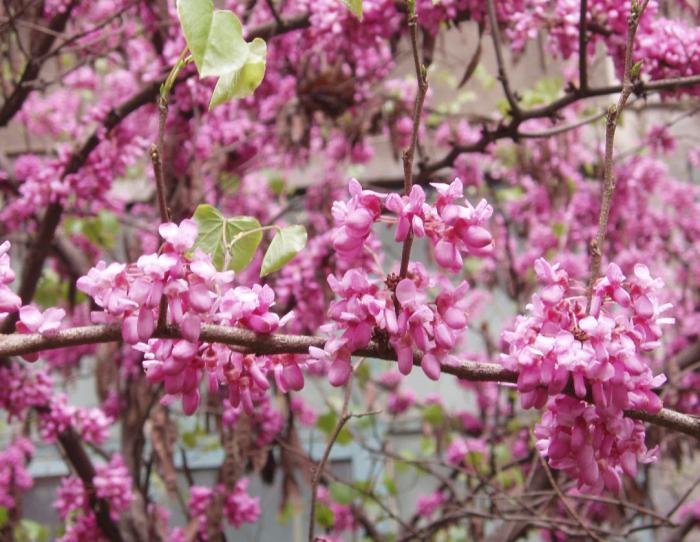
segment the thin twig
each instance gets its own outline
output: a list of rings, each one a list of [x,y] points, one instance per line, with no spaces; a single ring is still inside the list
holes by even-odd
[[[632,54],[636,32],[642,15],[650,0],[644,0],[643,4],[638,5],[634,1],[628,24],[628,32],[622,89],[616,105],[611,105],[608,111],[606,130],[604,168],[602,197],[597,236],[590,244],[591,256],[591,275],[588,288],[587,302],[587,313],[590,309],[594,285],[600,273],[603,246],[605,239],[615,186],[615,180],[613,172],[613,151],[614,139],[619,117],[634,89],[634,80],[639,74],[633,74]]]
[[[151,157],[156,184],[158,205],[162,224],[170,221],[169,213],[167,205],[165,184],[164,179],[164,169],[161,156],[161,152],[156,144],[152,144],[151,149]]]
[[[521,110],[516,97],[511,89],[507,73],[505,67],[505,62],[503,56],[501,40],[494,0],[487,0],[487,6],[492,38],[498,67],[498,78],[500,81],[505,95],[509,105],[510,115],[514,118],[521,118]]]
[[[418,49],[418,36],[417,27],[418,20],[415,8],[415,1],[407,0],[409,7],[408,23],[417,83],[417,91],[414,105],[412,130],[410,144],[403,154],[404,186],[404,192],[407,197],[411,193],[413,182],[413,164],[419,133],[421,116],[424,102],[428,87],[426,67],[421,64]],[[411,227],[403,244],[399,277],[404,279],[407,275],[413,237],[412,227]]]
[[[340,416],[333,433],[324,451],[322,458],[318,465],[314,470],[311,487],[311,495],[310,512],[308,533],[308,542],[314,542],[315,532],[315,524],[317,493],[318,485],[333,447],[341,431],[351,416],[348,412],[349,403],[352,389],[352,376],[348,381],[346,385],[343,403]]]
[[[278,27],[282,27],[283,26],[283,22],[274,4],[274,0],[266,0],[266,2]]]
[[[579,86],[580,90],[585,92],[588,88],[587,63],[587,50],[588,46],[587,39],[587,0],[581,0],[580,9],[579,34],[579,56],[578,60],[579,66]]]
[[[684,493],[681,497],[671,509],[667,512],[666,516],[669,518],[678,510],[690,495],[700,483],[700,477],[695,479],[695,481]]]
[[[603,542],[603,540],[594,533],[587,525],[570,504],[556,482],[547,463],[541,454],[538,454],[540,462],[549,481],[552,487],[557,494],[561,502],[568,513],[592,539],[598,542]]]

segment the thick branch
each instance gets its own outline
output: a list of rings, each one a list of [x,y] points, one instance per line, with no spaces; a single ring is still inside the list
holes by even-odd
[[[263,335],[242,328],[205,324],[202,328],[200,340],[204,342],[219,343],[242,347],[251,353],[260,354],[307,353],[310,346],[322,348],[326,340],[322,337],[275,334]],[[78,327],[61,330],[51,337],[45,337],[37,333],[31,334],[13,334],[0,337],[0,358],[71,346],[117,341],[121,335],[121,326],[117,324]],[[470,381],[490,381],[508,383],[517,383],[518,373],[507,369],[498,364],[473,362],[464,360],[457,365],[442,365],[442,372]],[[629,410],[624,412],[628,417],[650,423],[680,432],[700,440],[700,418],[684,414],[668,409],[662,409],[659,413],[653,414],[638,410]],[[353,355],[396,361],[394,350],[383,348],[373,341],[367,348],[355,351]],[[171,326],[155,335],[164,338],[180,338],[180,332]],[[414,365],[420,365],[421,357],[420,352],[414,355]]]

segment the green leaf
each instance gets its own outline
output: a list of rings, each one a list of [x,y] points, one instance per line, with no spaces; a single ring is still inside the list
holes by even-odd
[[[545,77],[537,81],[533,89],[527,89],[523,91],[522,104],[527,107],[531,107],[552,102],[558,97],[561,92],[563,84],[561,78],[557,77]]]
[[[210,110],[221,104],[231,100],[250,96],[263,80],[266,66],[265,60],[267,51],[266,44],[261,38],[255,38],[250,45],[248,59],[245,65],[240,69],[224,75],[220,77],[213,92],[209,107]]]
[[[291,260],[305,247],[307,239],[307,234],[305,228],[300,225],[294,225],[282,229],[277,232],[270,245],[263,259],[260,276],[263,277],[278,270]]]
[[[409,462],[416,459],[416,455],[413,451],[409,450],[403,450],[399,452],[399,456],[407,461],[398,460],[394,462],[397,474],[401,474],[409,471],[415,469],[415,465]]]
[[[8,509],[4,506],[0,506],[0,529],[4,528],[8,521],[9,517]]]
[[[423,412],[423,417],[426,422],[433,426],[441,425],[444,421],[445,417],[444,412],[442,408],[439,404],[433,404],[426,407]]]
[[[561,222],[557,222],[552,225],[552,231],[555,236],[560,239],[566,234],[567,230],[567,226],[566,224]]]
[[[19,524],[15,527],[14,532],[15,539],[19,542],[44,542],[49,540],[50,534],[50,530],[45,526],[32,520],[26,519],[22,519]]]
[[[354,373],[354,378],[361,388],[365,388],[370,378],[371,374],[370,364],[366,363],[361,363],[357,368]],[[366,417],[370,419],[372,417]]]
[[[245,63],[248,51],[247,44],[243,38],[241,23],[237,16],[230,11],[222,10],[215,10],[212,0],[178,0],[177,5],[178,16],[190,51],[198,71],[201,77],[217,76],[241,69]]]
[[[264,40],[256,38],[248,44],[243,37],[242,26],[237,16],[231,11],[214,9],[212,0],[177,0],[178,15],[190,52],[201,77],[219,77],[209,105],[211,109],[231,99],[249,96],[261,82],[264,76],[267,49]]]
[[[120,226],[116,216],[108,211],[102,210],[95,217],[83,218],[69,217],[65,222],[64,227],[69,234],[80,234],[84,236],[93,243],[100,247],[110,249],[114,247],[117,234]]]
[[[436,453],[437,449],[435,438],[428,436],[420,436],[420,446],[422,454],[427,456],[432,455]]]
[[[338,420],[337,415],[332,410],[318,417],[316,427],[323,432],[329,439],[335,430]],[[340,445],[346,445],[352,443],[354,439],[351,432],[344,426],[340,431],[336,439],[336,443]]]
[[[69,301],[73,295],[73,302],[79,304],[88,299],[86,295],[79,291],[72,290],[70,282],[64,280],[53,270],[48,267],[46,267],[38,284],[36,293],[33,300],[35,303],[44,308],[54,307],[58,305],[60,301]]]
[[[262,237],[261,225],[258,220],[252,217],[243,216],[226,219],[217,208],[207,204],[197,206],[193,217],[199,226],[199,232],[195,247],[201,249],[212,257],[213,264],[220,270],[227,268],[238,272],[243,270],[252,260]],[[245,232],[252,232],[244,235]]]
[[[337,421],[337,417],[335,413],[331,411],[325,413],[318,417],[316,425],[322,432],[329,436],[331,435],[335,428]]]
[[[187,431],[182,434],[182,440],[186,447],[193,449],[197,447],[197,433],[194,431]]]
[[[252,217],[241,216],[232,218],[227,221],[227,237],[230,241],[228,249],[230,253],[230,261],[229,268],[239,272],[246,268],[254,258],[256,250],[262,239],[262,235],[261,226],[258,220]],[[252,233],[242,235],[249,231]]]
[[[329,529],[333,526],[335,522],[335,518],[334,514],[331,509],[324,505],[319,503],[316,509],[316,520],[323,528]]]
[[[273,172],[268,175],[268,186],[271,191],[276,195],[282,195],[286,193],[287,189],[286,183],[283,177],[278,174]]]
[[[359,20],[363,20],[363,4],[362,0],[343,0],[343,2],[346,6]]]
[[[398,494],[398,489],[395,480],[387,474],[387,475],[384,476],[384,483],[385,487],[390,495],[395,496],[399,495]]]
[[[332,482],[329,487],[330,494],[332,499],[338,503],[345,506],[350,505],[353,501],[355,496],[355,492],[352,487],[340,483]]]
[[[630,74],[632,79],[637,79],[639,76],[643,63],[643,59],[635,63],[631,69],[631,73]]]
[[[340,431],[335,442],[340,445],[347,445],[352,443],[354,439],[352,434],[348,428],[344,426]]]
[[[278,513],[277,519],[278,523],[285,525],[289,523],[292,518],[297,514],[297,508],[292,500],[288,500],[285,505],[283,509]]]

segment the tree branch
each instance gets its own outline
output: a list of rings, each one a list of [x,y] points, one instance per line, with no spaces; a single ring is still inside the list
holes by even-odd
[[[404,188],[405,195],[409,196],[413,183],[413,163],[418,140],[422,110],[428,87],[426,67],[422,65],[419,57],[417,29],[418,18],[415,9],[415,3],[408,0],[409,8],[408,22],[417,84],[417,91],[414,105],[412,130],[410,144],[403,154]],[[404,279],[407,275],[413,238],[412,226],[403,244],[399,276]]]
[[[343,428],[351,416],[348,411],[352,388],[352,377],[347,381],[341,412],[341,416],[338,420],[335,428],[324,451],[322,458],[314,470],[311,485],[311,497],[308,536],[308,542],[314,542],[315,532],[315,521],[318,484],[323,474],[333,446]]]
[[[121,336],[121,325],[116,324],[86,326],[64,329],[49,337],[36,333],[30,334],[16,334],[0,336],[0,358],[71,346],[118,341]],[[226,344],[241,347],[254,354],[308,353],[309,346],[320,348],[324,346],[326,339],[322,337],[276,334],[262,335],[246,329],[209,324],[204,324],[201,331],[200,340],[204,342]],[[455,365],[442,365],[441,371],[467,381],[489,381],[516,384],[518,377],[518,373],[493,363],[481,363],[464,360]],[[654,415],[640,410],[625,410],[626,416],[680,432],[700,440],[700,418],[688,415],[664,408]],[[387,349],[372,341],[367,348],[355,351],[352,355],[394,361],[396,357],[393,349]],[[181,334],[175,327],[170,326],[154,335],[161,338],[180,338]],[[414,365],[419,366],[421,361],[421,354],[417,352],[414,355]]]
[[[581,0],[580,9],[579,34],[579,55],[578,59],[579,69],[579,87],[581,91],[586,91],[588,88],[587,65],[587,50],[588,46],[587,41],[587,0]]]
[[[521,118],[521,110],[517,100],[511,89],[507,73],[505,67],[505,62],[503,57],[501,40],[494,0],[487,0],[487,6],[493,44],[497,61],[498,71],[498,78],[501,84],[509,106],[509,112],[513,119]]]
[[[58,435],[58,442],[66,457],[71,464],[74,470],[83,483],[87,491],[91,507],[95,514],[98,525],[105,537],[111,542],[122,542],[123,538],[117,526],[111,518],[107,501],[97,497],[95,493],[94,480],[96,472],[92,463],[73,428],[70,427]]]
[[[48,28],[50,32],[41,33],[36,42],[31,43],[31,57],[28,61],[20,78],[10,95],[0,109],[0,127],[5,127],[22,107],[33,88],[33,84],[38,76],[44,61],[46,53],[51,49],[56,38],[65,28],[76,2],[72,0],[64,11],[54,16],[49,23]]]
[[[604,180],[597,236],[591,243],[591,276],[589,282],[587,296],[587,313],[590,310],[594,285],[600,273],[602,258],[602,250],[606,235],[608,222],[615,186],[615,179],[613,173],[613,163],[614,139],[619,117],[625,106],[633,90],[633,81],[639,74],[633,74],[632,54],[636,32],[641,18],[649,0],[645,0],[640,6],[634,3],[628,23],[628,31],[622,90],[618,98],[617,104],[610,107],[608,111],[606,130],[604,168]]]

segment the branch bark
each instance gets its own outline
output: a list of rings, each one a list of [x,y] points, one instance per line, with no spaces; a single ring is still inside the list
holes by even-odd
[[[322,337],[277,334],[263,335],[243,328],[204,324],[201,331],[200,340],[204,342],[227,344],[240,347],[253,354],[307,353],[310,346],[323,348],[326,339]],[[121,324],[110,324],[78,327],[61,330],[48,338],[37,333],[29,334],[16,334],[0,336],[0,358],[71,346],[118,341],[121,336]],[[489,381],[513,384],[517,383],[518,373],[493,363],[481,363],[464,360],[455,365],[443,365],[441,371],[467,381]],[[625,410],[626,416],[680,432],[700,440],[700,418],[688,415],[664,408],[654,415],[640,410]],[[393,349],[387,349],[372,341],[367,348],[355,351],[352,355],[392,361],[397,361]],[[166,338],[181,338],[180,332],[174,326],[170,326],[156,333],[155,337]],[[421,361],[421,354],[417,352],[414,356],[414,365],[419,366]]]

